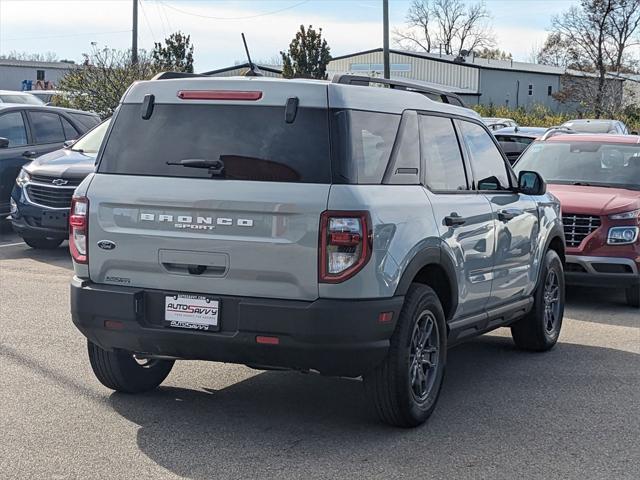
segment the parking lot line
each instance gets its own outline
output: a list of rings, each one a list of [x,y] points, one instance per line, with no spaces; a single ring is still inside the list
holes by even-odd
[[[21,245],[25,245],[25,242],[17,242],[19,243],[15,243],[0,245],[0,248],[4,247],[8,247]]]

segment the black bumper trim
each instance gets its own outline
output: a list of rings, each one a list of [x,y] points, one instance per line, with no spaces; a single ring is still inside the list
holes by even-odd
[[[587,273],[581,272],[565,272],[565,281],[567,285],[580,286],[590,286],[604,288],[625,288],[637,286],[640,286],[640,275],[628,274]]]
[[[164,314],[164,296],[181,292],[165,291],[97,284],[76,278],[71,282],[71,311],[74,324],[89,340],[108,350],[119,349],[152,355],[170,356],[183,359],[206,360],[304,370],[315,370],[328,375],[358,376],[371,369],[384,359],[404,300],[403,296],[380,299],[358,300],[320,299],[311,302],[301,301],[215,295],[221,302],[220,332],[188,330],[165,327],[162,322]],[[278,336],[280,341],[278,345],[265,345],[256,343],[257,335]],[[392,322],[382,324],[378,322],[379,313],[394,312]],[[106,320],[118,320],[123,326],[119,329],[109,329],[104,326]]]

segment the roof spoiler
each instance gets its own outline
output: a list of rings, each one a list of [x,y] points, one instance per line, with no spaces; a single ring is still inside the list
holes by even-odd
[[[161,72],[154,76],[151,80],[165,80],[169,79],[190,78],[205,77],[205,75],[193,73],[179,72],[169,71],[167,72]]]

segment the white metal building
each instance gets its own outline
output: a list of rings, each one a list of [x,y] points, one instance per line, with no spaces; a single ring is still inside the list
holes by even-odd
[[[24,85],[31,85],[31,89],[55,89],[60,79],[72,68],[76,68],[78,65],[62,62],[44,62],[0,59],[0,89],[5,90],[22,90]]]

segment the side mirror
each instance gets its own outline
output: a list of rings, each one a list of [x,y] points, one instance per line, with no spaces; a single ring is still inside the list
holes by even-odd
[[[3,137],[0,137],[0,148],[8,148],[10,143],[8,139]]]
[[[539,173],[532,171],[520,171],[518,178],[518,192],[529,195],[543,195],[546,191],[546,184]]]

